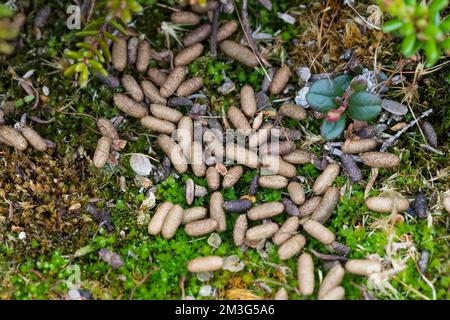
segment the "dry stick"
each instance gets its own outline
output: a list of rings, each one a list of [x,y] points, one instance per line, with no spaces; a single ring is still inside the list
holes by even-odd
[[[365,197],[366,199],[371,190],[378,176],[379,172],[379,168],[372,168],[370,177],[365,189],[364,199]]]
[[[266,67],[270,67],[272,65],[262,57],[258,49],[255,44],[250,27],[248,15],[248,0],[243,0],[242,9],[242,26],[247,40],[250,46],[259,60],[261,60]]]
[[[419,117],[412,121],[408,123],[405,127],[400,130],[393,136],[385,141],[382,145],[380,151],[383,152],[388,148],[393,145],[394,142],[406,131],[411,127],[413,126],[421,119],[428,116],[433,110],[434,109],[429,109],[421,114]]]
[[[242,20],[241,19],[240,15],[235,2],[233,0],[233,5],[234,5],[237,16],[241,26],[243,28],[244,34],[246,38],[248,43],[249,43],[251,48],[264,72],[266,77],[268,78],[271,83],[272,79],[268,73],[264,65],[261,61],[260,57],[258,55],[259,51],[255,51],[254,44],[252,41],[251,34],[247,34]],[[243,2],[246,3],[246,1]],[[269,66],[271,66],[270,63]],[[252,45],[253,43],[253,47]]]
[[[214,14],[212,24],[212,29],[210,43],[211,49],[210,47],[211,55],[211,56],[216,57],[217,55],[217,34],[219,22],[219,14],[221,10],[222,6],[222,4],[221,4],[214,10]]]
[[[313,249],[312,249],[310,250],[313,255],[322,260],[324,260],[331,261],[336,260],[340,261],[345,262],[349,259],[343,256],[335,255],[323,254],[318,252]]]
[[[367,24],[376,30],[380,31],[382,29],[377,26],[367,21],[349,2],[347,2],[347,4],[359,17],[360,18]]]

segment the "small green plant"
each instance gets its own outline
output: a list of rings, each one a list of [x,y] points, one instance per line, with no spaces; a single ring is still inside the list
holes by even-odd
[[[83,37],[84,40],[75,44],[79,51],[67,50],[63,53],[65,57],[74,61],[64,72],[65,77],[71,77],[79,73],[78,80],[81,88],[86,87],[89,77],[89,73],[93,71],[97,72],[100,76],[107,76],[108,72],[106,70],[105,65],[111,62],[111,55],[108,44],[108,40],[116,41],[117,37],[107,30],[111,28],[116,30],[126,36],[128,35],[128,23],[131,21],[132,13],[140,13],[143,9],[141,5],[135,0],[108,0],[100,3],[96,9],[105,11],[104,15],[92,21],[81,31],[74,33],[78,37]]]
[[[0,3],[0,54],[11,55],[14,51],[14,46],[7,41],[14,41],[19,35],[21,27],[25,21],[25,15],[21,14],[14,15],[14,11],[7,6]]]
[[[341,75],[333,80],[327,79],[322,79],[315,82],[311,87],[306,97],[309,105],[314,109],[325,115],[321,129],[321,133],[324,138],[328,140],[333,140],[339,137],[345,129],[347,114],[352,118],[357,120],[366,121],[374,119],[381,112],[381,100],[378,95],[366,91],[367,89],[367,82],[364,78],[358,77],[353,78],[348,75]]]
[[[450,28],[450,15],[441,21],[441,11],[448,7],[448,0],[417,1],[415,0],[380,0],[380,7],[391,15],[394,18],[383,25],[383,32],[393,32],[398,35],[403,37],[401,45],[401,53],[408,58],[412,56],[423,48],[427,58],[425,67],[431,67],[439,60],[443,52],[450,56],[450,40],[449,36]]]

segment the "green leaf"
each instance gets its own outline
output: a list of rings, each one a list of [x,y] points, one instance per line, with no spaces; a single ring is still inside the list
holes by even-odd
[[[363,78],[356,78],[352,80],[350,84],[351,88],[356,92],[366,91],[366,90],[368,86],[367,80]]]
[[[88,37],[97,36],[99,35],[99,31],[95,31],[96,30],[92,31],[80,31],[75,33],[76,36],[79,37]]]
[[[416,41],[416,37],[415,33],[404,38],[401,44],[401,51],[403,55],[407,58],[409,58],[415,53],[414,50],[415,45]]]
[[[352,118],[363,121],[368,121],[374,119],[381,111],[381,99],[377,95],[367,92],[359,92],[350,96],[348,100],[349,107],[348,110]]]
[[[450,15],[448,16],[442,21],[440,25],[440,29],[444,32],[450,32]]]
[[[20,107],[24,105],[24,101],[22,99],[18,99],[17,101],[16,99],[15,105],[16,107]]]
[[[311,87],[306,97],[308,103],[311,107],[320,112],[324,113],[334,108],[339,107],[335,99],[343,95],[344,91],[340,85],[331,80],[327,79],[322,79],[315,82]]]
[[[334,82],[337,84],[345,91],[349,85],[352,79],[352,77],[344,74],[339,76],[334,79]]]
[[[383,32],[388,33],[395,31],[402,27],[403,23],[400,19],[394,19],[384,23],[384,24],[382,28]]]
[[[408,36],[414,33],[415,31],[414,25],[412,21],[407,21],[409,22],[404,23],[401,28],[400,30],[402,35],[407,36]]]
[[[441,56],[441,52],[439,48],[437,47],[436,43],[432,38],[425,43],[424,49],[427,57],[427,60],[425,66],[427,68],[432,66],[439,60]]]
[[[27,103],[28,103],[34,100],[36,98],[32,95],[28,95],[24,97],[24,101]]]
[[[448,0],[432,0],[428,7],[430,13],[435,13],[440,11],[448,6]]]
[[[7,6],[3,4],[0,4],[0,18],[4,18],[11,17],[14,13],[14,11]]]
[[[89,244],[76,250],[73,256],[75,258],[81,257],[91,253],[97,250],[98,249],[96,245]]]
[[[346,122],[346,118],[345,115],[341,116],[339,120],[335,122],[329,122],[325,118],[321,127],[321,135],[327,140],[333,140],[337,138],[341,135],[345,128]]]

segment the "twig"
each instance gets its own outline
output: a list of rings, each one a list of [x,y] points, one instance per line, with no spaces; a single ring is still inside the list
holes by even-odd
[[[420,144],[421,147],[428,150],[438,154],[440,155],[444,155],[445,154],[441,151],[427,144]]]
[[[142,280],[137,283],[135,287],[131,290],[130,296],[130,300],[132,300],[134,295],[135,290],[140,286],[145,283],[150,276],[151,275],[160,268],[156,267],[145,275]]]
[[[377,26],[369,22],[362,16],[361,15],[348,1],[347,4],[363,21],[374,29],[379,31],[382,29]]]
[[[211,56],[216,57],[217,55],[217,34],[219,22],[219,14],[221,10],[222,6],[222,4],[220,4],[214,11],[213,19],[212,24],[212,29],[210,43]]]
[[[336,260],[340,261],[345,262],[349,259],[347,258],[342,256],[336,255],[323,254],[318,252],[313,249],[310,249],[311,253],[313,253],[313,255],[320,259],[330,261]]]
[[[244,17],[241,18],[235,2],[233,1],[238,19],[244,32],[244,35],[251,48],[264,72],[267,77],[271,82],[272,80],[265,67],[265,66],[267,62],[267,66],[271,66],[270,62],[269,64],[265,59],[260,59],[260,54],[253,41],[248,23],[248,15],[246,16],[247,22],[247,26],[248,30],[247,31],[244,22]],[[244,7],[244,6],[247,7],[247,2],[248,1],[244,0],[243,5],[243,9],[242,11],[244,15]],[[246,9],[245,13],[247,13]]]
[[[382,152],[386,151],[386,149],[393,145],[394,142],[406,131],[411,127],[413,126],[421,119],[428,116],[433,110],[434,109],[429,109],[421,114],[419,117],[412,121],[408,123],[405,127],[400,130],[393,136],[385,141],[382,145],[380,151]]]

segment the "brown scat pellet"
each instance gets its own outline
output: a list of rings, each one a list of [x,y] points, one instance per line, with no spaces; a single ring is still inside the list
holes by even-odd
[[[252,180],[249,187],[248,194],[251,196],[255,196],[258,190],[258,184],[259,186],[258,180],[259,182],[259,176],[254,176],[252,179]]]
[[[20,127],[20,130],[23,136],[33,148],[41,152],[45,152],[48,148],[47,144],[44,139],[40,136],[38,132],[37,132],[32,128],[26,125],[22,124]]]
[[[197,236],[201,236],[212,232],[217,228],[218,224],[216,220],[209,218],[205,219],[190,222],[185,225],[185,229],[186,234],[193,237]]]
[[[167,80],[168,74],[159,69],[151,67],[150,67],[147,72],[147,74],[150,79],[155,85],[159,86],[163,86],[166,80]]]
[[[123,38],[119,37],[116,41],[113,42],[111,57],[112,57],[112,63],[115,69],[119,71],[123,71],[126,68],[127,64],[127,41]]]
[[[279,228],[278,224],[277,224],[273,222],[269,222],[264,224],[258,225],[248,229],[246,232],[246,236],[244,237],[250,241],[258,241],[266,239],[271,237],[277,232]]]
[[[160,233],[163,227],[164,222],[167,216],[167,215],[172,208],[173,207],[173,203],[167,201],[163,203],[162,203],[156,210],[148,225],[148,233],[151,235],[156,235]]]
[[[421,126],[422,129],[427,141],[432,147],[437,148],[438,146],[438,140],[436,132],[434,128],[431,123],[427,122],[423,122]]]
[[[137,37],[133,37],[128,40],[127,50],[128,54],[128,65],[131,66],[135,64],[136,63],[137,55],[139,44],[139,40]]]
[[[3,143],[13,147],[18,150],[23,151],[27,148],[28,144],[27,140],[24,138],[22,134],[11,127],[10,126],[0,125],[0,143]]]
[[[326,275],[323,280],[320,286],[318,294],[318,299],[320,299],[324,297],[329,291],[339,286],[344,278],[345,272],[344,268],[339,264],[338,264],[332,268]]]
[[[255,221],[256,220],[260,220],[272,217],[281,214],[284,210],[284,205],[280,202],[267,202],[269,203],[264,203],[256,206],[252,208],[247,212],[247,216],[249,220]]]
[[[176,92],[176,95],[181,97],[185,97],[190,95],[196,92],[202,88],[203,86],[203,78],[201,77],[195,77],[188,79],[182,83],[181,83]]]
[[[298,228],[300,224],[300,220],[295,216],[291,217],[289,217],[283,224],[278,231],[272,238],[272,242],[276,245],[280,245],[289,239],[297,233]]]
[[[293,202],[297,205],[302,205],[305,201],[305,193],[303,188],[301,184],[297,182],[293,181],[288,184],[287,189],[290,197]]]
[[[398,166],[400,163],[400,158],[396,155],[391,153],[385,152],[365,152],[367,153],[362,153],[360,156],[363,163],[368,166],[374,168],[390,168]]]
[[[268,143],[270,135],[271,130],[273,126],[274,125],[270,124],[266,127],[260,128],[260,129],[253,133],[249,136],[249,148],[251,149],[255,149],[259,146],[262,146]]]
[[[241,88],[240,95],[241,107],[242,111],[247,117],[252,118],[256,112],[257,107],[256,106],[256,98],[255,93],[252,87],[248,85],[246,85]]]
[[[306,240],[304,236],[300,234],[298,234],[293,236],[282,244],[281,245],[278,250],[278,256],[280,260],[287,260],[295,256],[296,255],[302,250],[306,243]]]
[[[181,11],[179,12],[173,12],[170,17],[170,20],[174,23],[178,24],[191,25],[196,25],[200,23],[201,17],[196,14],[192,12],[185,11]]]
[[[406,211],[409,207],[409,200],[402,198],[397,198],[378,196],[368,198],[364,201],[369,210],[382,213],[389,213],[393,210],[395,204],[397,212],[402,212]]]
[[[284,197],[283,197],[281,201],[281,202],[285,207],[285,211],[288,215],[293,216],[299,216],[300,214],[300,212],[298,208],[294,202],[288,198]]]
[[[166,120],[164,120],[151,116],[146,116],[140,119],[140,121],[142,126],[155,132],[167,134],[171,134],[176,130],[176,126],[171,122]]]
[[[234,127],[234,128],[238,130],[242,130],[242,134],[247,134],[251,132],[251,127],[247,119],[244,114],[240,109],[235,106],[232,106],[228,108],[227,116],[228,115],[230,121]]]
[[[370,151],[376,148],[377,143],[375,140],[371,139],[360,139],[358,140],[348,140],[343,143],[341,147],[341,149],[344,153],[353,154],[357,154]]]
[[[293,165],[285,161],[279,156],[268,154],[264,154],[261,158],[260,162],[264,167],[266,169],[272,174],[277,175],[281,175],[287,178],[293,178],[296,174],[296,167]]]
[[[195,186],[194,181],[190,178],[186,181],[185,185],[184,190],[185,188],[185,196],[186,204],[190,206],[193,202],[195,197]]]
[[[238,27],[238,23],[234,20],[230,20],[222,23],[219,28],[216,36],[217,42],[220,42],[230,37],[233,33],[237,31]]]
[[[217,230],[218,232],[222,232],[226,231],[226,219],[225,212],[223,208],[224,200],[222,195],[220,192],[216,191],[216,192],[212,193],[210,199],[210,217],[218,222]]]
[[[319,205],[322,199],[322,197],[318,196],[316,196],[306,200],[304,204],[299,207],[300,215],[300,217],[306,217],[311,215],[316,209]]]
[[[365,259],[351,259],[353,260],[348,260],[345,264],[345,270],[350,273],[358,275],[366,276],[370,275],[374,273],[378,273],[382,271],[382,266],[381,262]]]
[[[306,151],[300,150],[296,150],[284,156],[283,155],[283,160],[295,165],[302,164],[307,164],[311,163],[312,160],[311,153]]]
[[[290,75],[291,77],[291,72],[288,66],[284,65],[282,67],[277,70],[273,78],[271,84],[270,82],[269,90],[272,95],[277,95],[281,93],[286,87],[289,81]]]
[[[226,146],[226,156],[228,159],[233,161],[237,163],[237,164],[241,164],[253,169],[257,168],[258,164],[258,155],[254,152],[243,147],[239,145],[231,143],[227,143]]]
[[[194,208],[185,209],[184,211],[182,224],[186,224],[190,222],[200,220],[206,218],[208,212],[207,208],[203,207],[192,207]]]
[[[286,140],[297,141],[301,139],[302,135],[302,134],[299,130],[295,129],[277,126],[276,126],[271,130],[271,134],[272,138],[277,138],[280,140]]]
[[[203,5],[204,4],[200,4],[196,3],[192,5],[190,7],[193,12],[201,14],[209,12],[217,9],[219,5],[219,1],[215,0],[209,0],[211,1],[207,1],[207,3]]]
[[[180,85],[184,80],[187,74],[187,68],[185,67],[175,67],[169,75],[168,75],[166,80],[163,85],[160,89],[160,95],[165,98],[167,98],[174,94]]]
[[[330,290],[320,298],[317,300],[344,300],[345,298],[345,290],[343,287],[339,286]]]
[[[418,218],[423,219],[427,218],[427,199],[423,191],[424,190],[419,190],[417,193],[413,203],[413,207],[415,214]],[[30,144],[32,143],[29,140]]]
[[[144,94],[151,103],[153,103],[165,105],[167,104],[167,99],[162,97],[160,94],[159,90],[152,82],[147,80],[143,80],[142,82],[141,80],[141,87]]]
[[[311,219],[321,223],[325,223],[329,219],[337,205],[339,201],[340,197],[340,192],[338,188],[334,187],[329,187],[323,196],[318,207],[316,208],[311,217]]]
[[[299,257],[297,261],[297,273],[298,287],[300,292],[302,296],[307,296],[311,295],[314,291],[314,285],[315,281],[313,260],[310,254],[303,252]]]
[[[291,141],[284,140],[284,141],[271,142],[260,146],[259,150],[260,154],[268,154],[284,156],[294,151],[296,147],[295,142]]]
[[[132,117],[138,118],[142,118],[148,115],[148,110],[141,104],[137,102],[125,95],[120,93],[116,93],[113,97],[113,100],[116,107],[123,112]]]
[[[99,118],[97,121],[97,126],[101,134],[113,140],[118,139],[119,137],[117,130],[111,122],[111,121],[105,118]]]
[[[98,168],[102,168],[106,163],[109,157],[111,144],[111,139],[107,137],[101,137],[98,141],[97,145],[93,159],[94,166]]]
[[[203,141],[206,147],[205,154],[209,156],[209,155],[213,156],[214,163],[220,163],[223,161],[224,153],[224,149],[222,132],[216,130],[210,129],[206,129],[203,134]]]
[[[123,75],[122,79],[121,80],[122,84],[126,91],[126,93],[130,95],[134,100],[138,102],[142,102],[144,99],[144,95],[141,88],[136,80],[130,75]]]
[[[200,257],[189,261],[187,267],[188,271],[192,273],[209,272],[210,272],[222,269],[223,265],[223,259],[222,257],[214,256],[207,256],[205,257]]]
[[[320,242],[325,245],[328,245],[332,243],[335,239],[335,235],[327,228],[320,223],[316,221],[312,220],[307,220],[309,221],[304,222],[303,227],[304,230],[311,236],[316,239]]]
[[[214,166],[211,166],[210,168],[209,166],[206,172],[206,177],[207,183],[209,188],[214,191],[218,189],[220,185],[220,175],[219,173]]]
[[[202,24],[195,29],[191,31],[184,37],[183,42],[183,46],[188,47],[207,39],[210,34],[212,29],[210,24]]]
[[[136,69],[139,73],[143,73],[146,72],[151,59],[151,48],[149,43],[145,40],[144,40],[142,41],[141,41],[138,48],[138,52],[136,60]]]
[[[179,111],[173,108],[171,108],[161,104],[151,104],[150,107],[150,111],[152,115],[160,119],[165,120],[176,123],[178,123],[183,116],[183,114]]]
[[[363,175],[355,160],[354,160],[352,156],[342,151],[341,158],[342,165],[351,182],[355,183],[360,181],[363,179]]]
[[[222,185],[224,189],[230,188],[234,186],[239,180],[243,174],[244,170],[242,166],[235,166],[228,170],[228,171],[224,177],[223,180]]]
[[[158,145],[169,158],[176,171],[177,171],[181,174],[186,172],[188,168],[187,160],[184,156],[180,146],[172,140],[169,136],[165,134],[158,135],[157,141]]]
[[[177,139],[178,143],[183,151],[183,153],[188,160],[190,160],[191,155],[192,151],[193,135],[194,128],[192,119],[187,116],[185,116],[180,119],[178,123],[177,134]]]
[[[446,195],[448,196],[444,196],[442,200],[442,204],[445,210],[449,213],[450,213],[450,193],[448,194]]]
[[[175,56],[174,61],[175,66],[185,66],[189,64],[199,57],[200,57],[204,49],[204,47],[201,43],[197,43],[182,50]]]
[[[206,172],[206,167],[205,163],[203,159],[203,150],[202,146],[199,142],[195,141],[194,141],[192,145],[190,158],[191,162],[192,171],[196,177],[201,177],[205,176]]]
[[[278,175],[271,175],[269,176],[261,176],[259,179],[259,185],[264,188],[273,189],[283,189],[288,185],[288,181],[285,177]]]
[[[166,239],[170,239],[174,237],[178,229],[182,222],[183,218],[183,208],[179,205],[174,205],[168,212],[166,217],[161,231],[161,235]]]
[[[321,195],[322,194],[330,187],[331,187],[334,181],[337,177],[339,175],[340,169],[339,165],[336,163],[330,163],[316,180],[312,188],[313,193],[317,195]]]
[[[248,199],[234,199],[236,200],[225,201],[223,206],[225,211],[229,213],[243,213],[248,211],[253,205],[252,201]]]
[[[241,214],[237,219],[234,226],[233,231],[233,240],[236,246],[240,246],[244,244],[245,236],[248,226],[247,218],[245,214]]]
[[[229,57],[238,61],[249,67],[257,67],[259,64],[257,59],[254,53],[248,48],[243,46],[236,42],[229,40],[225,40],[219,44],[220,49]]]
[[[280,288],[276,293],[274,296],[273,300],[281,300],[281,301],[285,300],[289,300],[288,294],[285,288]]]
[[[285,103],[280,107],[279,112],[288,117],[298,120],[302,120],[306,118],[307,114],[305,110],[301,107],[294,104],[289,103]]]

